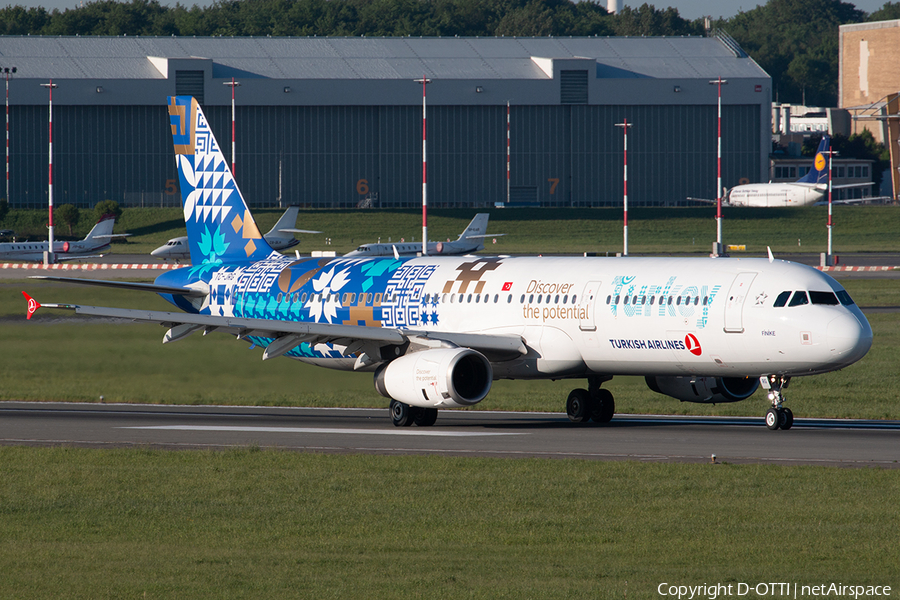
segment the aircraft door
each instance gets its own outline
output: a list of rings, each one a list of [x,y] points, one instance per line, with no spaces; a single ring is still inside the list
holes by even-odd
[[[595,301],[599,294],[599,289],[601,285],[601,281],[590,281],[585,286],[582,293],[579,297],[579,326],[582,331],[596,331],[596,326],[594,312]]]
[[[743,324],[742,311],[752,282],[758,273],[752,272],[744,272],[738,274],[731,286],[726,301],[724,323],[724,331],[728,333],[743,333],[744,329]]]

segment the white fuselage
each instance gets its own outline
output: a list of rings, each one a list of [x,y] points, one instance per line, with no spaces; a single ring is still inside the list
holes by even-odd
[[[40,242],[20,242],[0,243],[0,261],[43,261],[43,253],[49,249],[47,240]],[[54,254],[58,255],[60,259],[76,258],[82,256],[96,253],[109,247],[108,239],[101,242],[95,241],[53,242]]]
[[[511,359],[493,360],[494,378],[548,378],[614,374],[740,377],[773,374],[792,376],[831,371],[850,364],[865,355],[871,345],[872,331],[862,313],[833,278],[812,268],[795,263],[755,259],[524,257],[426,257],[409,259],[338,259],[328,262],[275,260],[270,266],[254,265],[252,273],[237,267],[214,272],[208,286],[219,291],[200,311],[217,315],[396,328],[429,334],[443,332],[522,336],[528,353]],[[333,344],[319,344],[291,357],[324,366],[349,369],[354,365],[353,357],[341,357],[343,347],[338,340]],[[806,303],[776,307],[773,303],[785,292],[805,293]]]
[[[729,206],[744,207],[757,207],[761,208],[770,207],[809,206],[821,201],[825,195],[825,191],[813,184],[797,183],[765,183],[761,184],[749,184],[736,186],[728,191],[726,202]]]

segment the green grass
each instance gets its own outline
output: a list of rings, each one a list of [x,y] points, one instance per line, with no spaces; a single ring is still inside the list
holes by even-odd
[[[25,301],[18,290],[27,289],[40,301],[168,310],[172,307],[153,294],[39,282],[4,281],[0,283],[0,318],[5,319],[0,354],[0,399],[85,401],[130,402],[185,404],[235,404],[299,406],[386,407],[388,402],[373,389],[372,374],[334,371],[282,358],[263,362],[260,348],[248,350],[248,345],[223,334],[195,335],[173,344],[161,345],[164,328],[143,324],[99,324],[60,311],[40,310],[31,323],[24,320]],[[900,322],[892,312],[869,315],[876,336],[871,352],[861,361],[839,372],[794,379],[787,391],[788,402],[797,416],[900,419]],[[685,403],[651,392],[641,377],[617,377],[606,386],[615,394],[618,412],[708,415],[763,415],[768,404],[762,391],[745,402],[713,406]],[[496,381],[489,395],[475,410],[514,410],[562,412],[568,391],[585,385],[583,380],[556,381]],[[900,280],[845,279],[844,284],[862,306],[896,306]]]
[[[490,209],[489,233],[506,233],[506,236],[486,239],[487,253],[581,253],[614,254],[622,251],[622,210],[611,209]],[[748,254],[765,255],[767,245],[778,254],[826,251],[826,207],[773,209],[726,209],[723,230],[726,243],[746,245]],[[324,231],[321,235],[298,234],[300,252],[331,249],[344,254],[363,243],[378,241],[421,240],[421,210],[301,210],[296,227]],[[636,208],[629,211],[629,253],[689,253],[708,254],[715,239],[715,208]],[[834,252],[900,251],[900,210],[892,206],[834,207]],[[115,232],[130,232],[133,236],[113,246],[115,253],[148,253],[171,238],[185,234],[181,209],[125,208]],[[429,237],[433,240],[456,239],[478,209],[431,209],[429,213]],[[0,226],[40,240],[46,239],[46,212],[33,210],[12,210]],[[262,232],[268,231],[283,211],[276,209],[256,209],[254,215]],[[82,210],[82,217],[71,238],[82,238],[94,223],[93,211]],[[62,228],[57,228],[57,234],[66,237]],[[332,239],[326,246],[325,237]]]
[[[0,447],[0,597],[9,598],[518,598],[656,598],[659,583],[688,584],[786,581],[814,585],[833,582],[897,586],[900,481],[893,470],[765,466],[652,464],[563,460],[321,455],[247,449],[222,452],[51,449]]]

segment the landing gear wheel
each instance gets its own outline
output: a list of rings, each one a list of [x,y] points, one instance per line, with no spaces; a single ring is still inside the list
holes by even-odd
[[[770,408],[766,413],[765,419],[767,428],[771,430],[776,430],[780,427],[782,419],[781,411],[774,408]]]
[[[779,423],[781,430],[788,430],[792,428],[793,422],[793,414],[790,408],[783,408],[781,412],[783,419]]]
[[[615,404],[613,395],[609,390],[603,389],[599,389],[593,398],[593,404],[591,414],[591,419],[597,423],[609,423],[615,413]]]
[[[399,427],[411,426],[415,417],[415,412],[411,406],[395,400],[391,400],[390,409],[391,417],[393,425]]]
[[[430,408],[421,408],[416,411],[414,419],[415,424],[418,426],[432,426],[436,421],[438,414],[438,409]]]
[[[581,423],[588,421],[591,417],[592,407],[593,403],[590,393],[584,389],[576,389],[571,391],[568,397],[566,405],[567,416],[572,422]]]

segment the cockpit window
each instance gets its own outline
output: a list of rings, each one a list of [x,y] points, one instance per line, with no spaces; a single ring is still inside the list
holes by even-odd
[[[847,306],[853,305],[854,302],[848,293],[844,290],[840,290],[836,292],[836,295],[842,305]]]
[[[791,307],[809,304],[809,300],[806,291],[796,291],[787,306]]]
[[[784,307],[786,304],[792,292],[790,291],[784,291],[779,294],[774,303],[774,307]]]
[[[812,304],[817,305],[838,305],[838,300],[834,293],[830,291],[826,292],[818,291],[810,291],[809,294]]]

